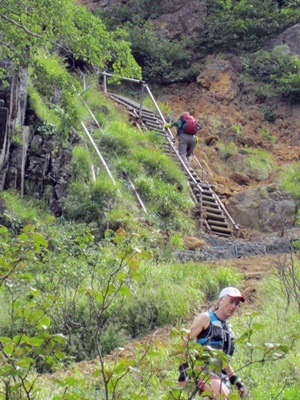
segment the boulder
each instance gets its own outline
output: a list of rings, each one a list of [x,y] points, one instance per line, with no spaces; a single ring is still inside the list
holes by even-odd
[[[262,187],[239,192],[239,193],[231,197],[227,204],[227,209],[237,224],[238,224],[242,227],[247,227],[262,232],[273,232],[280,231],[284,225],[286,228],[295,227],[297,207],[296,201],[288,194],[281,191],[273,185]]]
[[[197,78],[197,82],[200,86],[208,91],[215,101],[220,102],[224,102],[228,104],[237,97],[240,92],[240,83],[236,71],[230,62],[219,57],[214,57],[216,58],[212,58],[211,62],[206,65],[204,69]]]
[[[235,182],[239,185],[245,186],[249,185],[250,181],[250,179],[244,174],[236,172],[234,172],[229,175],[229,179],[233,180]]]
[[[161,0],[159,6],[159,13],[162,14],[153,20],[153,23],[158,31],[164,36],[168,36],[171,39],[182,39],[193,34],[200,34],[201,21],[204,22],[207,14],[207,8],[204,1],[194,0],[190,0],[187,5],[187,0]]]
[[[273,39],[268,43],[267,47],[272,49],[273,48],[279,46],[285,46],[286,50],[289,54],[293,54],[300,55],[300,24],[297,24],[290,27],[280,34],[277,38]]]
[[[184,238],[184,242],[187,248],[192,251],[204,249],[203,248],[208,245],[207,244],[204,240],[194,237],[189,236],[185,236]]]

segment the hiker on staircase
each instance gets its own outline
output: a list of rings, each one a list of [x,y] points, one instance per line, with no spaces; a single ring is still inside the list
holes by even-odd
[[[172,128],[173,126],[177,127],[178,149],[179,154],[182,159],[189,168],[194,149],[198,139],[196,134],[202,127],[200,123],[191,115],[186,111],[185,111],[180,114],[180,118],[174,122],[165,124],[164,128]]]
[[[227,324],[227,319],[233,316],[240,302],[245,302],[245,297],[241,295],[240,291],[236,288],[232,287],[226,287],[220,292],[219,296],[218,307],[214,312],[210,311],[199,314],[194,320],[186,340],[193,340],[203,346],[207,346],[212,348],[221,350],[226,354],[231,357],[234,351],[234,339],[230,325]],[[204,392],[210,392],[214,399],[228,399],[230,395],[231,389],[230,385],[234,385],[237,389],[242,400],[246,396],[245,387],[243,383],[234,372],[230,364],[229,365],[219,373],[208,370],[210,369],[206,366],[200,368],[211,377],[198,382],[199,393]],[[187,372],[189,366],[187,362],[180,365],[179,369],[180,373],[178,380],[179,384],[184,385],[189,379]]]

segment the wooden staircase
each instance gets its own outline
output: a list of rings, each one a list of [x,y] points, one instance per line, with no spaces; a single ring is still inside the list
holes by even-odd
[[[195,169],[187,167],[181,158],[174,143],[172,131],[164,129],[165,122],[160,115],[145,107],[141,107],[140,103],[120,95],[110,93],[106,93],[109,98],[126,108],[134,123],[141,131],[154,131],[165,139],[162,150],[177,162],[184,171],[189,184],[192,198],[195,204],[196,214],[199,218],[200,224],[200,229],[210,234],[226,237],[230,237],[234,236],[238,237],[239,229],[231,217],[223,204],[217,195],[214,190],[214,186],[207,181],[207,177],[198,160],[197,161],[201,171],[201,178],[197,173]]]

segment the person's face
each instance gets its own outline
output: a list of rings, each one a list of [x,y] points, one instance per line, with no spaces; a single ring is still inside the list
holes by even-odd
[[[240,302],[240,300],[235,298],[233,298],[227,295],[228,296],[225,296],[221,299],[219,304],[219,308],[225,318],[228,318],[232,316],[237,308]]]

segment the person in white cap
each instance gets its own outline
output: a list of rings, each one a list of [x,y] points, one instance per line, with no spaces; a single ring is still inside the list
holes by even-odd
[[[232,356],[234,349],[234,341],[233,334],[230,327],[226,322],[228,318],[232,317],[240,302],[245,302],[245,297],[241,295],[240,291],[236,288],[232,287],[227,287],[220,291],[217,310],[213,312],[205,312],[198,315],[193,322],[188,335],[188,340],[194,340],[198,343],[204,346],[209,346],[214,349],[220,349],[227,355]],[[245,386],[234,372],[230,364],[220,373],[211,372],[205,366],[203,370],[210,375],[209,381],[200,380],[199,385],[199,392],[211,392],[214,399],[228,399],[231,391],[230,384],[236,386],[239,391],[241,398],[244,399],[245,393]],[[186,372],[189,364],[185,363],[179,367],[180,375],[178,380],[181,384],[188,379]]]

